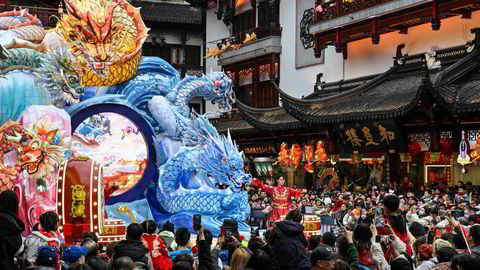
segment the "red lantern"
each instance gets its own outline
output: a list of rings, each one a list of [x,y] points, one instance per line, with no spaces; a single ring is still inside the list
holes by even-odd
[[[415,157],[419,155],[421,151],[421,145],[417,142],[415,142],[409,145],[409,152],[412,157]]]

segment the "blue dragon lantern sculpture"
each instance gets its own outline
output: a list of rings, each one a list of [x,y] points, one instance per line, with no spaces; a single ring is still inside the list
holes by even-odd
[[[104,11],[116,10],[111,14],[90,16],[89,3],[76,0],[66,0],[69,16],[64,16],[55,30],[36,37],[29,37],[29,29],[18,28],[22,35],[0,35],[0,99],[11,98],[12,93],[27,93],[31,91],[44,98],[35,97],[21,104],[12,104],[16,111],[22,111],[30,104],[53,104],[61,108],[81,108],[83,103],[101,102],[112,95],[120,96],[150,124],[157,134],[155,146],[157,153],[158,179],[154,179],[145,194],[155,219],[161,223],[168,220],[188,226],[194,213],[204,214],[211,228],[220,225],[223,218],[232,218],[241,222],[245,220],[250,212],[247,193],[242,186],[251,182],[251,176],[244,173],[243,156],[230,136],[220,135],[204,116],[191,113],[188,103],[196,96],[217,104],[221,110],[229,111],[235,99],[231,79],[222,72],[211,72],[201,77],[189,76],[181,79],[179,73],[168,63],[158,57],[140,57],[140,49],[148,31],[138,13],[126,0],[92,1],[99,5],[113,5],[112,9],[105,6]],[[96,39],[97,31],[106,31],[105,35],[115,36],[117,31],[125,31],[124,27],[116,27],[110,30],[102,28],[86,29],[92,24],[90,20],[106,21],[113,20],[112,25],[121,24],[125,19],[132,29],[123,39],[132,39],[128,46],[114,43],[116,47],[126,50],[117,56],[113,55],[103,63],[89,61],[95,58],[95,46],[103,46],[109,42],[116,42],[114,38]],[[29,18],[35,28],[41,30],[41,24],[32,16],[25,12],[16,12],[14,18],[22,23]],[[8,23],[16,21],[0,13],[0,28],[11,29]],[[82,34],[75,32],[74,23],[84,27]],[[87,40],[90,32],[96,34]],[[115,73],[122,74],[121,78],[116,77]],[[71,23],[64,21],[74,18]],[[74,35],[75,40],[67,40]]]
[[[227,137],[220,135],[204,116],[199,116],[191,121],[186,132],[183,137],[183,145],[178,152],[164,164],[160,168],[157,197],[164,209],[169,213],[192,212],[197,212],[208,215],[219,215],[228,216],[239,221],[245,220],[250,212],[247,193],[242,191],[244,184],[252,182],[251,176],[244,173],[243,153],[239,153],[236,145],[232,140],[229,133]]]

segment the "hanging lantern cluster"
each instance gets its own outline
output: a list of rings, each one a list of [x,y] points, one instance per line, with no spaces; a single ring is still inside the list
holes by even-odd
[[[316,147],[311,143],[305,144],[303,147],[299,144],[293,144],[290,149],[288,143],[282,143],[280,147],[280,151],[278,155],[277,162],[273,165],[278,165],[282,167],[293,167],[297,168],[301,164],[303,164],[305,171],[313,173],[314,169],[314,165],[318,165],[323,164],[329,161],[329,158],[326,151],[324,142],[320,140],[316,143]]]
[[[217,44],[217,48],[207,48],[207,52],[204,58],[208,59],[209,58],[215,57],[219,58],[220,57],[225,53],[229,51],[238,50],[244,47],[245,45],[250,44],[256,41],[257,37],[257,36],[254,32],[250,34],[248,33],[244,35],[246,36],[244,40],[240,42],[236,42],[235,40],[229,40],[231,41],[224,40],[221,42]]]

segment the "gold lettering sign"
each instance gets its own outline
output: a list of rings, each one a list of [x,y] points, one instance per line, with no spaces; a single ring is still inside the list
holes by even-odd
[[[369,128],[365,127],[364,126],[362,130],[363,132],[366,139],[367,139],[367,143],[365,145],[369,146],[370,145],[374,145],[376,146],[380,144],[376,142],[375,142],[372,134],[371,133]]]
[[[391,140],[392,141],[395,140],[395,136],[394,132],[390,131],[389,131],[381,125],[378,125],[378,127],[381,137],[381,142],[384,141],[389,145]]]
[[[361,142],[364,141],[360,139],[357,134],[355,129],[354,128],[350,128],[345,131],[345,133],[347,137],[347,141],[351,142],[352,146],[361,146]]]

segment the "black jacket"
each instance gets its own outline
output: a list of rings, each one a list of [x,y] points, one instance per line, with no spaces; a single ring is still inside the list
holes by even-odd
[[[108,263],[104,260],[97,256],[93,256],[86,259],[86,264],[92,268],[92,269],[99,270],[108,270]]]
[[[199,264],[197,270],[216,270],[217,268],[218,262],[213,255],[212,255],[210,246],[207,242],[206,240],[201,240],[199,241],[198,242],[198,254]]]
[[[311,267],[310,259],[307,253],[306,247],[308,246],[303,230],[305,228],[300,223],[292,221],[281,221],[276,223],[276,227],[273,230],[271,235],[269,236],[268,243],[272,248],[273,255],[280,270],[286,269],[290,270],[295,269],[310,269]]]
[[[148,265],[148,250],[143,244],[141,241],[127,240],[122,240],[124,241],[120,241],[118,245],[114,247],[114,254],[112,260],[113,261],[117,258],[119,258],[125,256],[130,258],[135,262],[140,262],[145,264]]]
[[[28,270],[54,270],[56,269],[52,267],[40,266],[32,266],[25,269]]]
[[[267,269],[275,270],[279,270],[279,268],[274,257],[272,250],[269,244],[266,244],[261,247],[258,249],[262,250],[269,256],[270,260],[270,267]],[[247,263],[245,270],[249,269],[252,270],[258,270],[260,269],[256,269],[254,264],[255,264],[253,257],[253,255]]]
[[[0,265],[2,266],[2,270],[12,270],[16,269],[14,261],[14,256],[16,252],[20,249],[23,243],[22,239],[21,234],[24,230],[24,225],[22,221],[15,215],[7,212],[0,212]]]

